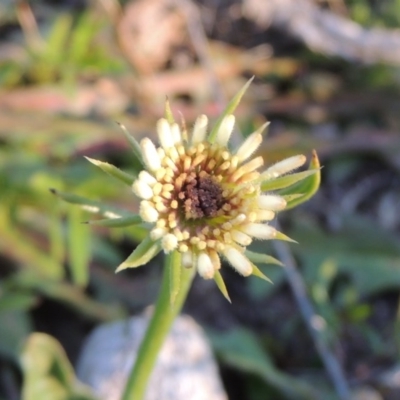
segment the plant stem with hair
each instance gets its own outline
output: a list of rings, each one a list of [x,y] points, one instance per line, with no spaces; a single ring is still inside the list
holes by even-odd
[[[138,352],[137,358],[128,378],[123,395],[121,400],[139,400],[143,399],[147,388],[147,384],[161,348],[169,332],[175,318],[180,311],[184,303],[191,285],[195,272],[193,268],[188,269],[181,266],[181,256],[176,250],[166,255],[164,272],[162,281],[161,290],[150,322]],[[179,264],[181,272],[180,283],[180,289],[173,302],[171,302],[170,281],[171,271]]]

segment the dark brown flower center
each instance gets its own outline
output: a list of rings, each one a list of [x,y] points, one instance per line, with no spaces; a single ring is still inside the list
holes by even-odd
[[[183,200],[183,205],[186,219],[195,219],[211,217],[215,217],[225,203],[220,186],[211,176],[207,175],[205,176],[198,176],[194,177],[185,183],[179,196],[180,199]]]

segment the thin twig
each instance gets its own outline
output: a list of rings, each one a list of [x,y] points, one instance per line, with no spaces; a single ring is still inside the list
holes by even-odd
[[[39,51],[43,50],[45,43],[41,36],[37,22],[34,14],[30,5],[27,1],[22,1],[17,4],[16,10],[17,12],[17,17],[24,35],[25,40],[27,44],[32,50]]]
[[[196,5],[189,0],[175,0],[175,2],[185,16],[187,23],[187,28],[195,51],[198,57],[200,62],[205,68],[208,73],[214,98],[222,110],[227,103],[221,86],[215,73],[208,50],[208,40],[204,30],[199,11]]]
[[[358,61],[366,63],[385,63],[395,65],[400,65],[400,33],[398,29],[372,28],[366,28],[346,17],[336,14],[329,10],[322,9],[312,0],[270,0],[266,1],[252,0],[243,0],[242,9],[245,17],[262,27],[266,28],[271,24],[284,29],[303,42],[314,51],[329,55],[338,56],[351,61]]]
[[[314,342],[316,348],[322,360],[326,370],[333,384],[338,397],[342,400],[349,400],[351,397],[350,390],[343,371],[337,359],[321,335],[322,327],[320,323],[321,317],[316,314],[308,297],[303,279],[297,269],[296,263],[288,246],[284,241],[274,241],[273,244],[279,259],[283,262],[286,276],[304,321]]]

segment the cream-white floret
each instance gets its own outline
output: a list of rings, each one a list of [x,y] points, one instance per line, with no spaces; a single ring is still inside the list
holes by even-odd
[[[193,255],[191,250],[188,250],[182,254],[182,264],[185,268],[189,268],[193,266]]]
[[[233,115],[227,115],[222,121],[217,133],[216,137],[216,141],[219,145],[223,146],[227,146],[228,142],[233,131],[234,126],[235,122],[235,116]]]
[[[147,138],[143,138],[140,144],[142,150],[142,154],[143,160],[148,168],[149,170],[154,171],[158,170],[161,166],[161,161],[159,155],[155,146],[151,140]]]
[[[238,156],[239,162],[243,162],[247,159],[255,152],[262,142],[262,136],[259,132],[254,132],[249,136],[239,148],[236,153],[237,158]]]
[[[247,246],[248,246],[251,244],[252,240],[250,236],[240,231],[236,230],[232,230],[230,233],[233,240],[239,244],[246,247]]]
[[[261,221],[271,221],[275,216],[275,212],[274,212],[270,210],[264,210],[260,209],[256,211],[256,219],[254,220]]]
[[[262,239],[266,240],[274,238],[276,236],[277,232],[275,228],[269,225],[260,223],[250,223],[248,224],[243,226],[242,231],[247,234],[258,239]]]
[[[280,196],[276,195],[260,195],[257,199],[258,205],[261,209],[274,211],[278,211],[283,210],[286,206],[287,203],[285,199]]]
[[[244,276],[248,276],[252,274],[253,268],[251,263],[240,251],[235,248],[230,246],[226,246],[226,247],[223,251],[224,256],[226,257],[228,261],[234,268],[239,273]]]
[[[199,275],[203,277],[205,279],[212,279],[214,276],[215,270],[211,259],[207,253],[203,252],[202,252],[198,255],[197,262],[197,268]]]
[[[194,145],[200,143],[204,141],[206,137],[206,132],[208,123],[208,119],[206,115],[200,115],[196,120],[194,126],[192,134],[191,142],[193,146]]]
[[[157,130],[158,136],[161,146],[165,149],[167,149],[173,146],[174,146],[174,141],[170,125],[166,119],[162,118],[157,123]]]
[[[302,166],[306,161],[306,157],[303,155],[297,155],[288,158],[277,163],[273,165],[261,174],[261,180],[273,179],[290,172]]]
[[[233,226],[239,224],[243,223],[246,219],[246,214],[242,213],[241,213],[231,220],[230,222]]]
[[[182,142],[182,138],[180,128],[178,124],[177,123],[173,123],[171,126],[171,134],[173,139],[174,145],[176,145]]]
[[[143,199],[148,200],[152,198],[154,193],[152,189],[145,181],[138,179],[133,183],[132,188],[133,192],[139,197]]]
[[[145,200],[142,200],[140,204],[139,210],[139,214],[145,222],[155,222],[159,219],[159,214],[157,210],[155,209],[151,203]]]
[[[152,186],[157,183],[157,180],[154,178],[155,177],[145,170],[143,170],[139,173],[138,177],[140,180],[146,183],[150,186]]]
[[[151,239],[154,240],[154,241],[159,239],[164,236],[167,232],[168,231],[164,228],[155,228],[151,230],[150,235]]]
[[[173,250],[177,248],[178,242],[178,241],[175,235],[173,234],[166,234],[161,240],[161,245],[165,252],[168,253]]]

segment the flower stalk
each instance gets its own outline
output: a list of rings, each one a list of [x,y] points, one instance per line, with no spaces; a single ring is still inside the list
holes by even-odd
[[[148,381],[162,346],[175,318],[180,311],[185,301],[194,276],[194,269],[181,268],[181,256],[179,252],[174,251],[166,255],[164,272],[159,296],[150,322],[140,347],[135,364],[130,373],[121,400],[139,400],[144,398]],[[176,270],[180,271],[179,290],[172,299],[171,292],[171,282],[175,274]]]

